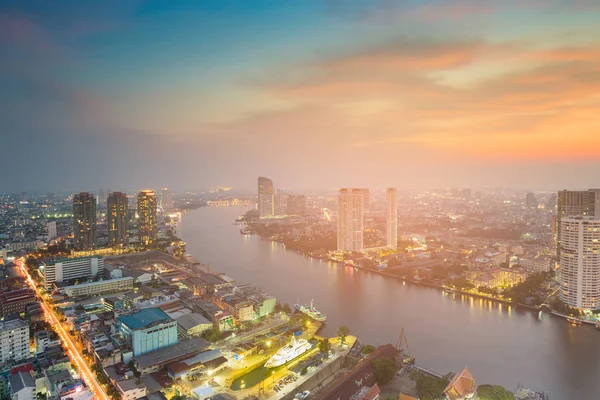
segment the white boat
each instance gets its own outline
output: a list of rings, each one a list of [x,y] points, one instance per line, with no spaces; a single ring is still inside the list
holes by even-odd
[[[305,339],[298,339],[296,340],[294,336],[289,344],[287,344],[279,350],[266,362],[265,367],[268,368],[272,368],[280,366],[285,364],[310,350],[311,344]]]
[[[295,306],[296,310],[303,313],[313,319],[317,321],[323,322],[325,321],[327,317],[313,306],[313,301],[312,299],[309,305],[304,305],[300,304],[298,299],[297,304],[295,304]]]

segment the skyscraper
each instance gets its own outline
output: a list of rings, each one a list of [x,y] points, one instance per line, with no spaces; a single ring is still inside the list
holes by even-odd
[[[122,192],[113,192],[109,194],[107,201],[107,212],[108,234],[108,243],[110,246],[127,245],[128,241],[128,233],[127,229],[128,225],[128,202],[127,195]]]
[[[529,208],[538,208],[538,201],[535,195],[535,194],[530,192],[526,194],[526,207]]]
[[[138,227],[138,234],[141,244],[147,247],[152,247],[156,244],[157,236],[157,205],[155,192],[151,190],[143,190],[139,192],[137,199]]]
[[[288,199],[289,195],[283,189],[279,189],[274,192],[273,198],[273,207],[274,213],[273,211],[274,216],[283,216],[287,214],[287,209]]]
[[[386,245],[393,249],[397,249],[397,223],[398,219],[397,214],[397,192],[396,188],[388,188],[386,194]]]
[[[597,309],[600,305],[600,220],[590,216],[562,217],[561,224],[560,261],[559,278],[561,286],[559,297],[567,305],[581,309]]]
[[[337,239],[337,249],[341,251],[363,251],[364,212],[364,202],[365,196],[364,189],[351,189],[343,188],[339,190],[338,201]]]
[[[161,206],[165,209],[169,209],[173,207],[173,204],[172,195],[169,191],[168,188],[162,188],[161,193]]]
[[[596,191],[592,190],[582,191],[570,191],[564,190],[558,192],[557,201],[557,211],[555,221],[555,243],[557,254],[560,259],[560,254],[561,248],[560,244],[561,240],[561,230],[562,228],[561,219],[572,216],[594,216],[596,211]]]
[[[259,216],[262,218],[266,218],[274,216],[274,197],[273,182],[269,179],[265,177],[258,177],[258,201],[257,201]]]
[[[83,192],[74,195],[73,202],[73,214],[74,224],[73,228],[74,232],[74,248],[78,250],[83,250],[92,249],[96,240],[96,198],[91,194],[87,192]]]

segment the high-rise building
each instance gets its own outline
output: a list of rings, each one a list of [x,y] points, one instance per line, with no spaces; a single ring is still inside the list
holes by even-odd
[[[396,188],[388,188],[386,194],[386,245],[393,249],[397,249],[397,224],[398,220],[397,211],[397,192]]]
[[[365,196],[364,189],[353,189],[343,188],[339,190],[338,201],[337,239],[337,249],[341,251],[363,251],[364,214],[364,207],[363,207]]]
[[[173,203],[172,194],[173,193],[169,192],[168,188],[162,188],[161,193],[161,206],[165,209],[169,209],[173,207]]]
[[[257,203],[259,215],[262,218],[266,218],[271,217],[275,214],[274,211],[274,196],[273,181],[265,177],[258,177],[258,199]]]
[[[560,286],[560,299],[567,305],[580,309],[597,309],[600,305],[600,220],[590,216],[579,216],[577,217],[564,217],[561,221],[560,264],[559,274]]]
[[[29,358],[30,352],[29,324],[22,320],[16,319],[14,320],[0,321],[0,364],[5,365],[9,360],[18,361]]]
[[[282,189],[278,189],[273,196],[273,202],[274,216],[283,216],[287,214],[287,209],[288,199],[289,195]]]
[[[529,192],[529,193],[526,194],[526,207],[529,208],[538,208],[538,201],[534,193]]]
[[[74,195],[73,202],[74,234],[74,248],[77,250],[84,250],[93,248],[96,240],[96,198],[91,194],[87,192],[83,192]]]
[[[155,192],[151,190],[143,190],[139,192],[137,199],[138,227],[138,234],[141,244],[147,247],[151,247],[155,245],[157,240],[157,205]]]
[[[363,194],[363,209],[364,211],[369,210],[371,197],[370,194],[370,190],[367,188],[363,188],[359,190],[361,190]]]
[[[107,201],[107,213],[108,235],[108,242],[109,246],[127,245],[128,241],[128,202],[127,195],[122,192],[113,192],[109,194]]]
[[[107,192],[106,195],[103,189],[99,189],[98,200],[98,204],[103,204],[106,202],[106,198]]]
[[[147,308],[136,313],[119,317],[117,321],[117,327],[124,337],[131,340],[134,357],[144,354],[166,347],[176,344],[178,341],[178,322],[171,318],[163,311],[159,308]]]
[[[64,282],[75,279],[86,280],[103,274],[104,270],[104,261],[103,257],[82,257],[57,260],[42,264],[40,268],[44,278],[44,285],[46,289],[51,289],[54,282]]]
[[[57,226],[56,221],[53,221],[46,223],[46,229],[48,233],[48,239],[49,241],[55,239],[57,236]]]
[[[560,258],[561,245],[560,247],[561,237],[561,230],[562,226],[561,221],[564,218],[574,216],[594,216],[596,208],[596,192],[592,190],[582,191],[570,191],[564,190],[558,192],[557,199],[557,211],[555,221],[555,231],[555,243],[558,257]]]

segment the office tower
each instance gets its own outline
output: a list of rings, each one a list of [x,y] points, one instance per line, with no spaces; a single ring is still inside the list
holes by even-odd
[[[386,194],[386,245],[393,249],[397,249],[397,219],[398,221],[397,212],[397,190],[394,188],[388,188]]]
[[[274,197],[273,182],[269,179],[265,177],[258,177],[258,201],[257,201],[259,216],[262,218],[266,218],[274,216]]]
[[[138,227],[138,234],[141,244],[147,247],[151,247],[156,244],[157,236],[157,210],[156,195],[154,191],[150,190],[143,190],[139,192],[137,199]]]
[[[57,226],[56,221],[52,221],[47,223],[46,224],[46,229],[48,233],[48,241],[55,239],[57,236]]]
[[[50,261],[39,266],[43,275],[45,288],[50,290],[55,282],[64,282],[75,279],[83,281],[99,276],[103,275],[104,271],[104,261],[103,257],[81,257],[77,258]]]
[[[530,192],[526,194],[526,207],[529,208],[538,208],[538,201],[535,195],[535,194]]]
[[[559,279],[561,285],[559,297],[567,305],[580,309],[597,309],[600,305],[600,220],[591,216],[563,217],[561,223],[560,262]]]
[[[350,189],[344,188],[339,190],[338,201],[337,239],[337,249],[341,251],[363,251],[363,219],[364,209],[363,205],[365,197],[364,189]]]
[[[161,193],[161,205],[163,209],[169,209],[173,207],[173,204],[172,195],[167,188],[162,188]]]
[[[105,193],[103,189],[99,189],[99,191],[98,200],[99,204],[104,204],[106,200]]]
[[[73,196],[73,204],[74,232],[74,249],[81,250],[92,249],[95,243],[96,237],[96,200],[94,196],[86,192],[82,192]]]
[[[108,242],[109,246],[115,246],[119,245],[124,246],[128,244],[128,233],[127,229],[128,225],[128,202],[127,195],[122,192],[113,192],[109,194],[107,201],[107,213],[108,235]]]
[[[287,209],[288,195],[284,189],[277,189],[273,196],[273,208],[275,216],[283,216],[287,214]]]
[[[134,356],[138,356],[144,354],[166,347],[176,344],[178,341],[178,323],[159,308],[147,308],[136,313],[119,317],[117,321],[117,327],[124,337],[131,340],[132,348]]]
[[[29,331],[30,331],[28,322],[18,319],[13,320],[0,321],[0,365],[7,365],[9,360],[18,361],[26,359],[30,357],[29,345],[30,345]]]
[[[570,191],[564,190],[558,192],[557,199],[557,211],[555,219],[555,230],[554,228],[555,235],[554,239],[558,257],[560,258],[560,254],[561,248],[560,244],[561,238],[561,220],[566,217],[575,216],[594,216],[595,214],[596,192],[591,190],[583,191]]]

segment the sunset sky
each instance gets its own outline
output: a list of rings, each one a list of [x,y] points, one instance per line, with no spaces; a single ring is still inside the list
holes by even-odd
[[[132,189],[168,186],[180,190],[222,185],[253,189],[258,175],[271,177],[277,186],[301,189],[353,186],[414,188],[453,187],[586,188],[600,183],[600,1],[505,0],[416,1],[367,0],[183,1],[39,1],[0,1],[0,129],[3,164],[0,190],[94,190],[101,187]]]

